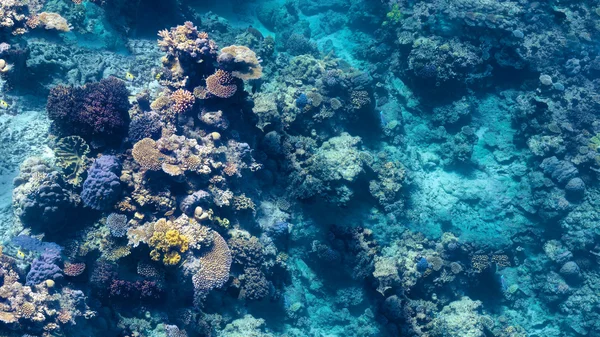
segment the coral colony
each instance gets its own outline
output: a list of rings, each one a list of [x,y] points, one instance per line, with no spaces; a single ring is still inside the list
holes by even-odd
[[[600,4],[592,1],[390,0],[0,0],[0,8],[0,268],[0,336],[13,337],[415,337],[600,337],[600,183]]]

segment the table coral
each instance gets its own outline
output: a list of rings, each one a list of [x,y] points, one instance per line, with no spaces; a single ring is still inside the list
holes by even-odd
[[[232,75],[243,80],[258,79],[262,76],[262,68],[259,60],[256,55],[256,53],[246,46],[241,46],[233,45],[222,49],[221,48],[221,53],[218,58],[219,63],[226,69],[232,72]]]

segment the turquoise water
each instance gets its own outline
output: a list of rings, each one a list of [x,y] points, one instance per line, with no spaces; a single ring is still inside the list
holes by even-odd
[[[357,0],[213,1],[181,0],[3,0],[0,4],[0,216],[0,336],[90,336],[345,337],[406,336],[441,337],[598,336],[599,221],[600,113],[599,4],[591,1],[525,1],[452,0],[442,1]]]

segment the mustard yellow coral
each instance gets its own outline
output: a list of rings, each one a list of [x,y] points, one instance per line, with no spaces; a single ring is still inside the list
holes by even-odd
[[[166,265],[175,265],[179,263],[181,259],[180,253],[172,251],[170,252],[166,253],[163,259],[163,263]]]
[[[151,237],[148,241],[148,245],[153,249],[150,253],[151,260],[158,261],[162,258],[164,265],[175,265],[179,263],[181,259],[181,255],[180,254],[185,252],[189,249],[190,241],[189,237],[183,234],[178,230],[172,228],[173,224],[172,222],[165,219],[159,219],[154,226],[154,231]]]

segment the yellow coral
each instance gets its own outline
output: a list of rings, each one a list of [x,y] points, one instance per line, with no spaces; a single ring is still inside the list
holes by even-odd
[[[179,253],[174,251],[170,251],[172,252],[169,252],[164,255],[163,262],[166,265],[174,265],[178,264],[181,259],[181,257]]]
[[[184,252],[188,250],[189,246],[189,240],[177,230],[170,230],[165,233],[165,240],[167,243],[169,247],[174,247],[178,248],[180,252]]]
[[[189,249],[190,243],[190,238],[182,233],[178,230],[173,228],[174,223],[163,218],[160,218],[154,225],[154,231],[147,243],[152,249],[150,256],[152,260],[159,261],[162,255],[164,265],[176,265],[181,259],[180,253],[184,253]]]
[[[40,23],[45,29],[50,30],[56,30],[64,32],[70,32],[71,28],[66,19],[59,14],[58,13],[42,12],[37,17]]]

